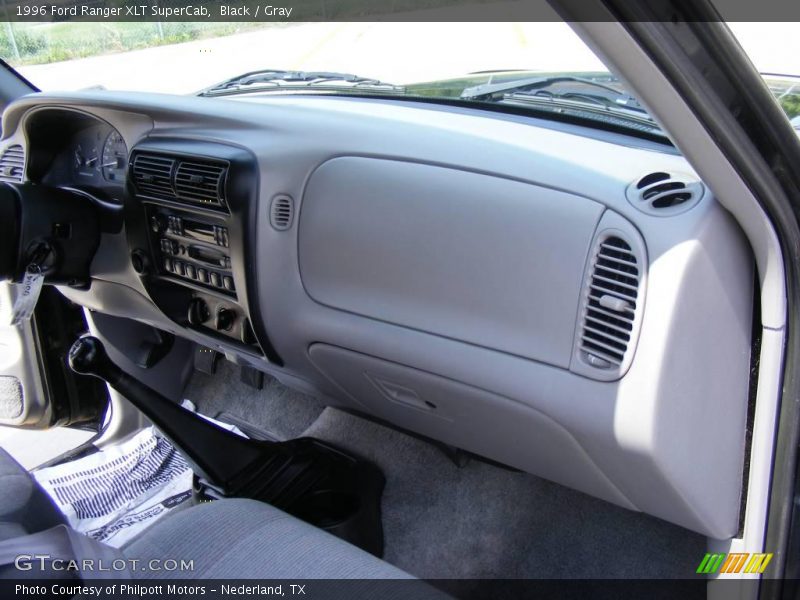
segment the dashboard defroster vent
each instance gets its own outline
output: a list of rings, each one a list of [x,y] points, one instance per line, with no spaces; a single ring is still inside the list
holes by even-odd
[[[575,358],[571,367],[573,371],[601,380],[614,380],[622,376],[630,363],[635,349],[643,303],[643,291],[645,262],[643,246],[637,236],[624,236],[617,228],[600,233],[595,239],[585,278],[581,315],[576,334]]]
[[[25,163],[25,156],[23,147],[17,144],[8,147],[0,157],[0,181],[11,182],[21,182],[23,179],[23,175]]]
[[[270,223],[277,231],[284,231],[289,229],[292,225],[294,209],[292,197],[284,195],[278,195],[273,198],[270,209]]]
[[[225,185],[228,169],[227,163],[211,160],[193,159],[150,153],[136,153],[132,162],[133,182],[139,194],[217,208],[225,207]]]
[[[637,208],[649,214],[660,216],[669,216],[681,213],[693,207],[703,196],[704,188],[701,183],[689,175],[664,172],[653,172],[642,177],[628,188],[627,195],[629,202]]]

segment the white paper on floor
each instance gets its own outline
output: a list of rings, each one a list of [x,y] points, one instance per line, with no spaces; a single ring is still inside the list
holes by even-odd
[[[120,547],[150,525],[191,498],[192,470],[182,455],[152,427],[148,427],[126,441],[73,461],[32,472],[36,479],[65,515],[70,526],[82,533],[115,547]]]
[[[191,498],[192,470],[182,455],[153,427],[147,427],[128,440],[79,459],[33,472],[36,479],[65,515],[70,526],[80,532],[114,547],[120,547],[158,520]],[[236,427],[199,414],[204,418],[243,437],[248,437]],[[195,413],[197,407],[189,400],[184,400],[181,406]]]
[[[249,437],[244,432],[235,425],[224,422],[198,412],[195,403],[188,399],[184,399],[181,404],[182,407],[193,412],[195,412],[202,418],[234,433],[242,437]]]

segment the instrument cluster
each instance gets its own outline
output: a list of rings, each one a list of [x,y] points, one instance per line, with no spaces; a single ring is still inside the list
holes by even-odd
[[[110,201],[121,202],[128,172],[129,154],[128,147],[120,132],[105,122],[75,112],[59,111],[49,111],[42,114],[30,127],[30,160],[28,166],[28,174],[31,181],[59,187],[83,190]]]
[[[71,178],[74,184],[79,187],[88,186],[94,187],[123,186],[128,166],[128,148],[120,133],[108,125],[100,123],[78,132],[70,142],[67,152],[70,169]]]

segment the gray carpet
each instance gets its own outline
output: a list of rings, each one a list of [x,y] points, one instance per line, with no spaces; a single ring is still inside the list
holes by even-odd
[[[385,560],[423,578],[658,578],[691,577],[705,552],[706,538],[663,521],[624,509],[530,475],[511,471],[475,460],[459,470],[440,450],[427,442],[328,407],[306,433],[346,448],[380,465],[388,479],[383,500]]]
[[[195,371],[182,396],[192,401],[200,413],[237,425],[249,436],[259,439],[285,440],[299,437],[322,413],[324,406],[316,399],[288,388],[273,378],[265,376],[264,387],[260,391],[241,382],[239,367],[225,360],[219,360],[215,375],[211,376]]]
[[[272,433],[279,439],[307,435],[329,441],[379,465],[388,479],[382,503],[386,560],[418,577],[444,579],[493,578],[658,578],[691,577],[705,552],[705,538],[662,521],[612,505],[527,474],[515,472],[475,460],[460,469],[438,448],[422,440],[332,408],[323,409],[317,401],[289,390],[273,380],[261,393],[238,382],[238,370],[228,366],[213,378],[196,374],[184,396],[196,402],[202,413],[214,416],[224,411]],[[458,596],[470,597],[469,582],[462,582]]]

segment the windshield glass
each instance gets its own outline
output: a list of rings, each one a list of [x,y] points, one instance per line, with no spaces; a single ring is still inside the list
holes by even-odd
[[[558,113],[647,133],[662,133],[639,102],[564,22],[521,23],[327,22],[300,23],[208,22],[4,22],[0,28],[0,51],[2,58],[43,91],[94,88],[227,97],[241,94],[296,93],[337,93],[439,98],[460,102],[502,104],[522,111]],[[789,75],[800,74],[800,51],[788,52],[786,45],[799,43],[777,24],[733,23],[731,27],[760,70],[769,71],[768,83],[790,118],[800,115],[800,80]],[[768,24],[781,29],[777,35],[764,35]],[[780,51],[773,45],[780,39]]]
[[[506,69],[547,71],[560,70],[607,70],[565,23],[357,23],[327,22],[305,23],[242,23],[150,22],[66,23],[12,23],[0,28],[0,48],[3,58],[43,90],[72,89],[101,85],[109,89],[188,94],[243,73],[267,69],[346,72],[399,84],[452,78],[479,71]],[[9,42],[9,30],[14,32],[19,58],[15,56]]]

